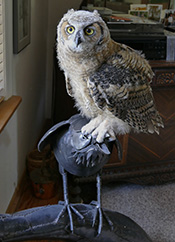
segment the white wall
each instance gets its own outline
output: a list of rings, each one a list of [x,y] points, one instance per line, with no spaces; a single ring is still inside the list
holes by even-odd
[[[22,97],[22,102],[17,110],[0,135],[0,213],[4,213],[7,208],[17,184],[25,169],[25,162],[27,153],[33,149],[45,121],[45,117],[50,117],[51,111],[52,79],[52,70],[53,52],[56,30],[56,26],[58,21],[67,10],[72,7],[77,8],[81,1],[79,0],[58,0],[31,0],[31,43],[26,48],[16,55],[13,54],[12,35],[13,31],[12,10],[12,0],[5,0],[6,14],[6,41],[7,77],[7,97],[14,95],[18,95]]]

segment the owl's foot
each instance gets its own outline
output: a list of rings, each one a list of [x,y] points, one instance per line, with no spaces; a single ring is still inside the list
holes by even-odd
[[[82,133],[86,134],[87,135],[91,134],[93,138],[95,138],[98,143],[102,143],[106,137],[111,139],[111,141],[116,139],[116,137],[115,133],[108,120],[107,119],[103,120],[101,116],[98,116],[90,121],[89,123],[82,127]]]
[[[97,201],[93,201],[92,200],[91,205],[94,205],[95,207],[94,211],[93,220],[92,227],[94,227],[96,222],[97,221],[98,221],[98,225],[97,234],[100,235],[103,227],[103,219],[104,217],[106,221],[109,225],[112,231],[113,229],[113,224],[112,222],[107,215],[103,209],[99,206],[98,207],[98,203]]]
[[[72,213],[74,213],[79,219],[84,220],[84,217],[76,208],[75,209],[73,204],[68,204],[63,201],[59,201],[59,204],[64,206],[63,207],[62,209],[56,218],[53,222],[55,224],[57,224],[60,218],[67,212],[69,218],[70,224],[70,229],[73,234],[73,218]]]
[[[116,117],[105,117],[102,115],[100,115],[90,121],[89,123],[82,127],[81,131],[82,133],[87,135],[91,134],[93,138],[95,138],[98,143],[102,143],[106,137],[107,138],[111,140],[109,141],[112,141],[116,139],[117,134],[124,134],[128,133],[130,129],[128,125],[120,119],[119,119]]]

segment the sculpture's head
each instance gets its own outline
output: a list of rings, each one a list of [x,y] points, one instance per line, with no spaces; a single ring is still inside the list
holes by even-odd
[[[74,115],[68,120],[60,123],[52,127],[43,137],[40,141],[38,147],[41,151],[45,145],[49,143],[52,145],[54,152],[56,158],[58,162],[65,170],[74,175],[79,176],[87,176],[92,175],[99,171],[104,165],[108,160],[111,153],[113,144],[107,140],[100,144],[95,141],[95,139],[90,136],[86,136],[81,133],[81,128],[90,121],[86,119],[79,115]]]
[[[65,170],[74,175],[81,176],[87,176],[92,175],[99,171],[104,165],[108,160],[111,153],[111,149],[112,149],[111,145],[103,143],[101,144],[96,143],[94,139],[90,136],[86,136],[82,135],[81,131],[73,129],[71,125],[68,130],[64,133],[62,137],[59,137],[54,144],[54,153],[59,163],[63,166]]]

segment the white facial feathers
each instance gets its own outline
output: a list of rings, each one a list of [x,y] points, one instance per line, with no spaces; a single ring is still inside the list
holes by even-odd
[[[110,37],[110,34],[108,29],[105,23],[102,19],[97,11],[95,10],[92,12],[85,11],[81,10],[79,11],[75,11],[72,9],[71,9],[64,15],[59,24],[57,28],[57,42],[61,41],[63,43],[65,39],[65,35],[64,37],[63,34],[62,29],[64,28],[65,29],[68,25],[72,26],[76,28],[76,30],[81,30],[96,23],[99,25],[101,34],[100,40],[98,42],[102,41],[103,38],[106,39]],[[67,22],[67,26],[66,24]]]

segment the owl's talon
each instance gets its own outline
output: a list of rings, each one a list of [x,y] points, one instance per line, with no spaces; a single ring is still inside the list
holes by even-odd
[[[96,141],[97,137],[97,134],[92,134],[93,139]]]
[[[82,139],[89,139],[90,138],[89,134],[85,133],[82,133],[80,137]]]
[[[82,135],[87,135],[89,133],[85,130],[81,130]]]
[[[110,137],[109,133],[106,133],[105,136],[105,138],[109,138]]]

